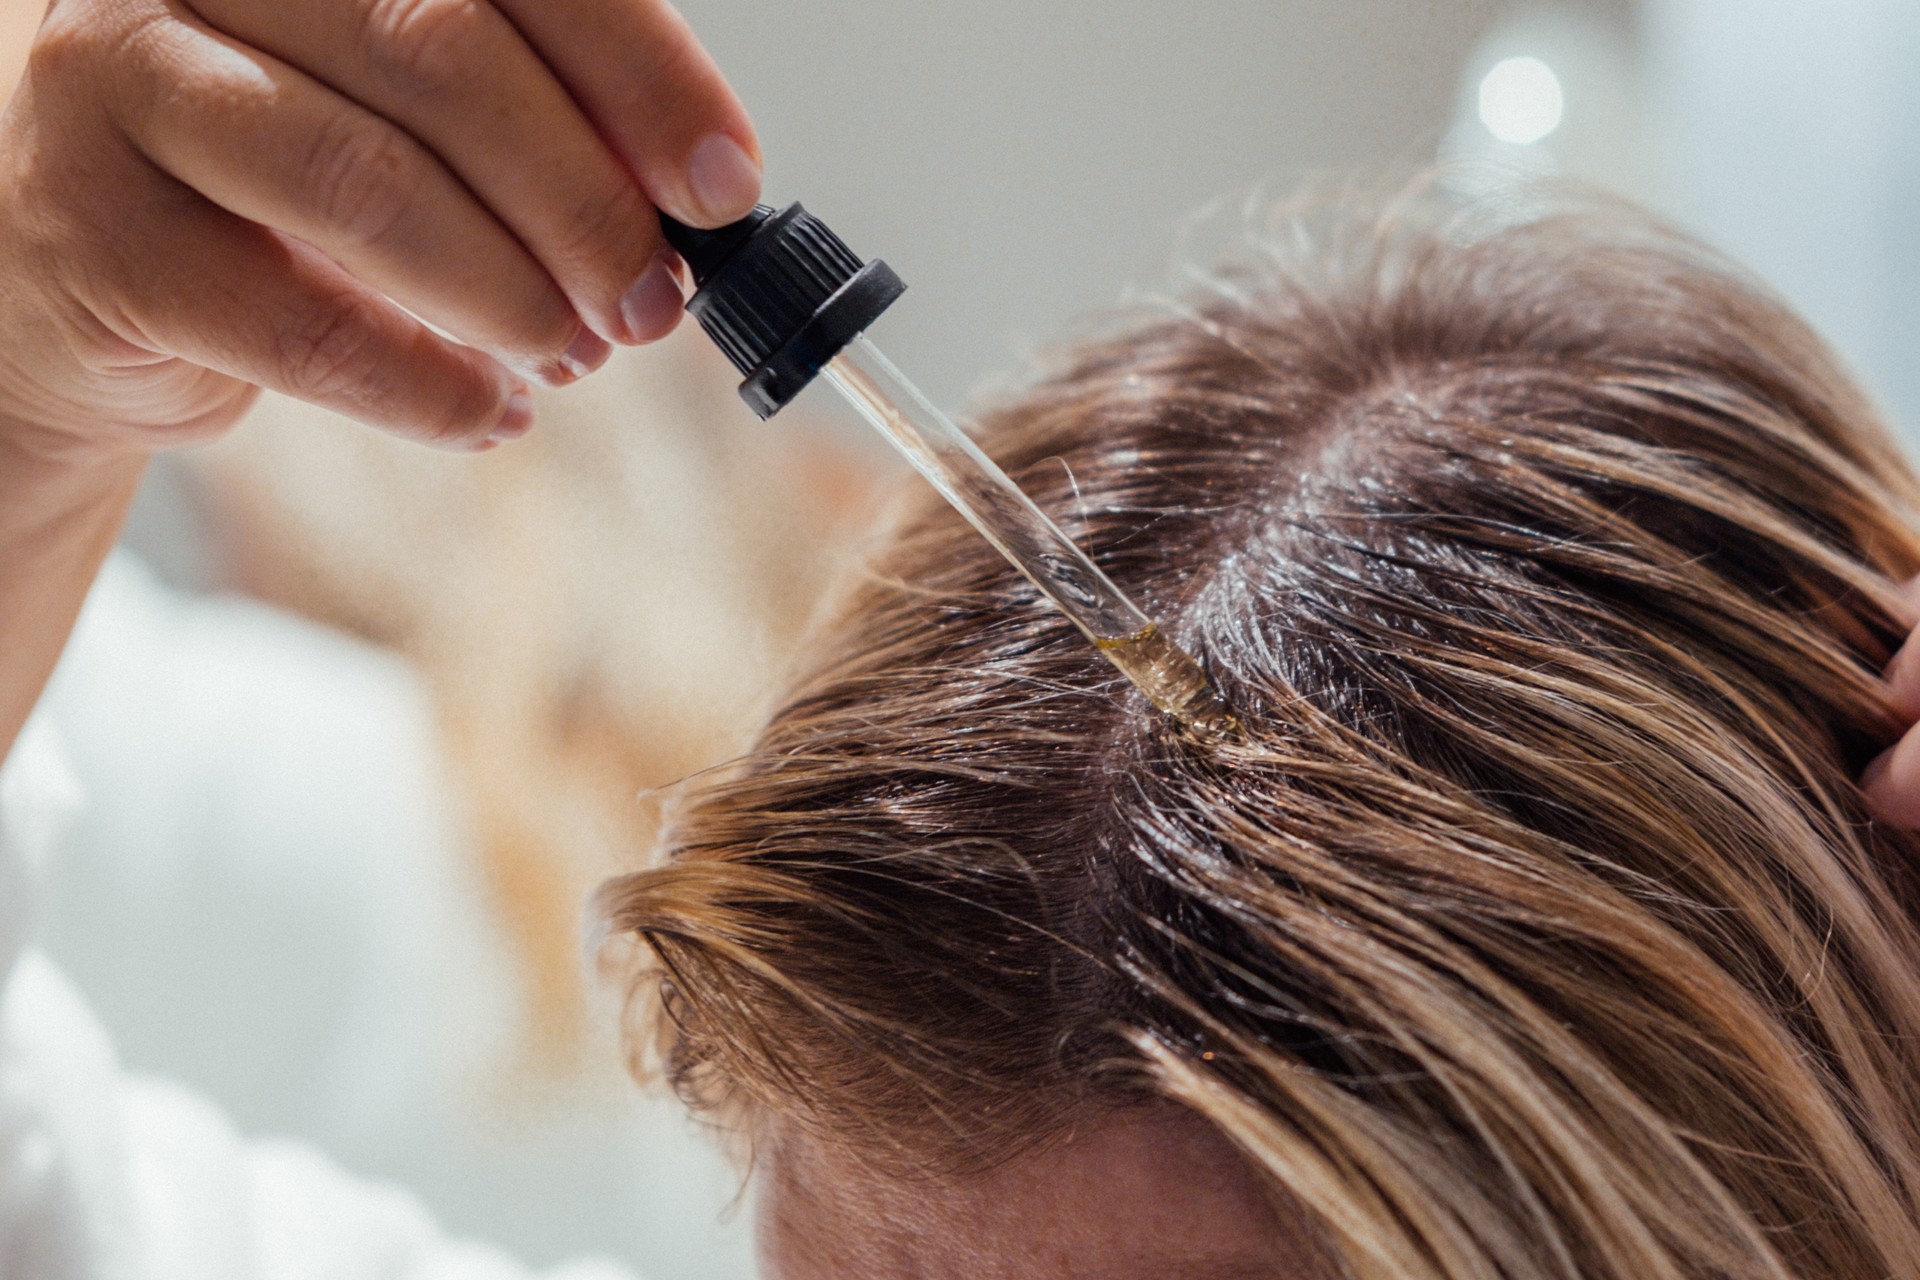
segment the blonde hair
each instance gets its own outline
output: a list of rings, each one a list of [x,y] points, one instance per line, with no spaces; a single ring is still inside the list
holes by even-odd
[[[792,1123],[905,1168],[983,1168],[1050,1139],[1086,1113],[1158,1094],[1215,1122],[1356,1278],[1876,1277],[1911,1270],[1920,1250],[1920,841],[1870,822],[1852,778],[1897,727],[1876,674],[1903,630],[1895,584],[1920,568],[1915,482],[1868,406],[1805,327],[1722,262],[1622,209],[1572,207],[1504,225],[1415,199],[1398,207],[1284,215],[1208,291],[1064,354],[1054,372],[986,420],[985,444],[1205,666],[1247,729],[1232,745],[1195,744],[1168,727],[952,513],[924,499],[817,645],[814,667],[747,756],[685,801],[666,864],[607,886],[609,919],[645,943],[668,1070],[697,1105]]]

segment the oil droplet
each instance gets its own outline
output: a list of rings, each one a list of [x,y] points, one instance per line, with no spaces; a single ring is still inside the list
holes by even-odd
[[[1192,658],[1164,636],[1148,616],[961,430],[934,406],[865,337],[857,337],[825,366],[824,375],[1008,561],[1040,589],[1154,705],[1195,736],[1219,739],[1238,732],[1239,725]]]
[[[1122,639],[1095,639],[1096,647],[1159,709],[1187,728],[1210,737],[1223,738],[1239,733],[1239,723],[1207,679],[1197,662],[1162,633],[1156,623]]]

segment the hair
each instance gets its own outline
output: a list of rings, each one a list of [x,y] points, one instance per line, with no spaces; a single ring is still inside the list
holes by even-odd
[[[664,864],[606,886],[608,919],[646,944],[637,995],[658,988],[652,1034],[679,1089],[700,1108],[792,1124],[908,1171],[991,1168],[1104,1109],[1169,1098],[1215,1123],[1356,1278],[1879,1277],[1908,1271],[1920,1251],[1920,840],[1872,821],[1853,778],[1899,728],[1877,674],[1905,630],[1897,584],[1920,568],[1916,481],[1865,401],[1806,326],[1730,266],[1629,210],[1586,203],[1504,222],[1429,196],[1391,206],[1277,213],[1245,253],[1187,298],[1065,351],[1034,385],[984,417],[984,445],[1206,669],[1242,725],[1230,742],[1198,742],[1161,718],[956,515],[923,496],[816,641],[812,666],[748,755],[683,798]]]

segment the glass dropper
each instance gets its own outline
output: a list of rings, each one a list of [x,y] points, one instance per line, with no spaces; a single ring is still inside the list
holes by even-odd
[[[1193,658],[1172,642],[955,423],[930,403],[863,333],[866,328],[906,287],[883,262],[863,263],[824,225],[797,204],[779,212],[762,205],[740,222],[708,233],[662,218],[669,240],[687,261],[698,287],[687,307],[744,374],[741,396],[765,419],[820,373],[1011,563],[1090,638],[1098,650],[1156,706],[1186,728],[1219,735],[1232,730],[1234,719]]]

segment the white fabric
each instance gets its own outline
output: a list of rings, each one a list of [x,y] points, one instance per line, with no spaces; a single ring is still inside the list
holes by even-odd
[[[413,1196],[394,1186],[354,1180],[311,1149],[285,1142],[248,1142],[206,1101],[184,1088],[121,1071],[106,1033],[59,970],[29,946],[36,881],[81,800],[50,725],[33,722],[0,772],[0,1277],[11,1280],[516,1280],[530,1273],[493,1249],[446,1239]],[[608,1263],[582,1262],[545,1273],[552,1280],[626,1280],[628,1273]]]
[[[497,928],[453,792],[441,773],[436,718],[418,676],[395,656],[248,599],[175,590],[123,552],[105,565],[40,707],[88,798],[42,880],[34,941],[84,994],[126,1063],[207,1093],[242,1131],[300,1137],[352,1166],[406,1182],[450,1221],[510,1233],[513,1227],[448,1195],[442,1174],[465,1176],[478,1162],[446,1141],[467,1118],[484,1072],[526,1034],[510,939]],[[519,1236],[515,1247],[550,1259],[564,1239]]]

